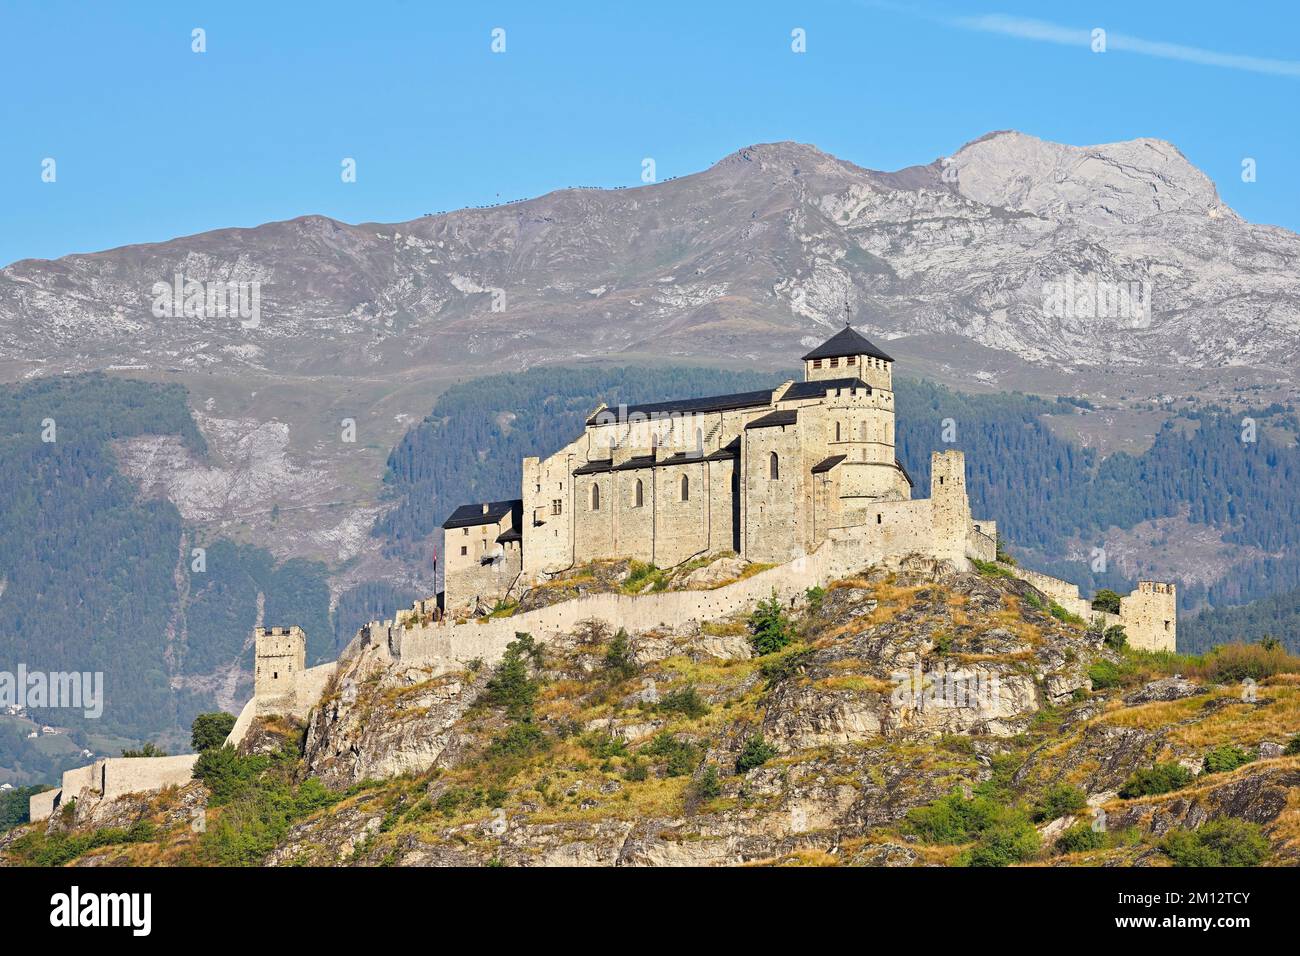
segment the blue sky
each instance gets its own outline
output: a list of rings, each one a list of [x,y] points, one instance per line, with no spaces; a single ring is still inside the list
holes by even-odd
[[[654,157],[659,179],[701,170],[741,146],[776,140],[800,140],[867,167],[889,169],[930,161],[991,130],[1010,128],[1078,145],[1154,135],[1172,141],[1216,182],[1224,199],[1249,219],[1300,229],[1300,14],[1286,4],[972,2],[956,4],[815,0],[793,3],[448,3],[442,2],[130,3],[0,0],[0,265],[317,213],[351,222],[404,220],[430,212],[535,195],[567,185],[639,185],[643,157]],[[1094,26],[1107,30],[1107,52],[1092,53],[1085,39]],[[357,160],[357,182],[340,181],[343,158]],[[206,30],[207,53],[191,52],[193,28]],[[794,28],[806,30],[807,53],[790,51]],[[1257,181],[1242,183],[1241,162],[1256,159]],[[505,29],[506,52],[491,52],[492,29]],[[45,158],[55,159],[56,182],[41,182]]]

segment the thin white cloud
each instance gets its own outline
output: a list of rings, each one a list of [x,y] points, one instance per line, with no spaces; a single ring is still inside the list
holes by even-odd
[[[1279,76],[1300,77],[1300,62],[1218,52],[1184,45],[1143,39],[1106,30],[1106,49],[1198,64]],[[1092,28],[1071,28],[1040,20],[996,14],[951,18],[946,23],[965,29],[1063,45],[1090,47]]]

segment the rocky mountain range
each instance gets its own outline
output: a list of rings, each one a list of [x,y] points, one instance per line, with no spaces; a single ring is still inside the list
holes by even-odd
[[[870,171],[798,143],[761,144],[739,150],[701,173],[633,189],[566,189],[525,201],[386,224],[351,225],[315,216],[46,261],[25,259],[0,270],[0,364],[9,376],[118,366],[155,371],[394,376],[415,369],[458,375],[584,358],[653,357],[778,366],[842,321],[846,302],[860,327],[901,354],[994,382],[1024,365],[1074,371],[1100,368],[1214,370],[1242,366],[1285,378],[1300,349],[1300,237],[1284,229],[1248,223],[1221,202],[1212,182],[1169,143],[1151,138],[1084,148],[1055,144],[1016,132],[996,131],[933,163],[891,172]],[[199,310],[160,307],[157,284],[257,282],[257,320],[217,307]],[[1093,285],[1146,289],[1145,306],[1098,317],[1083,299]],[[1073,282],[1073,302],[1052,308],[1045,287]]]

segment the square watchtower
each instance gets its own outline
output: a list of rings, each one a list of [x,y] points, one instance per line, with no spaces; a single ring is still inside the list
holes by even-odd
[[[255,647],[255,698],[270,698],[291,696],[295,693],[297,676],[305,669],[305,653],[306,635],[301,627],[294,625],[286,627],[259,627],[254,629]]]

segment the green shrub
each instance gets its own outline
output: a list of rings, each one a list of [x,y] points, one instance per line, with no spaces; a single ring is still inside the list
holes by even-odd
[[[488,750],[491,757],[524,757],[548,749],[550,743],[543,731],[529,719],[512,725],[492,740]]]
[[[986,796],[964,797],[958,790],[928,805],[910,810],[905,819],[903,826],[926,842],[945,844],[964,843],[974,841],[975,845],[954,858],[954,866],[1003,866],[1031,858],[1040,850],[1040,840],[1027,814],[1020,809],[1002,804]]]
[[[1121,651],[1127,647],[1127,637],[1126,632],[1123,626],[1118,624],[1109,626],[1105,631],[1103,639],[1106,646],[1112,650]]]
[[[736,773],[742,774],[763,764],[778,754],[776,749],[767,743],[762,734],[755,734],[747,739],[736,761]]]
[[[1119,614],[1121,596],[1112,589],[1104,588],[1097,591],[1091,603],[1092,609],[1113,614]]]
[[[665,759],[665,774],[670,777],[688,775],[694,772],[699,762],[699,756],[695,747],[690,742],[680,741],[668,732],[660,732],[646,748],[644,752],[651,756]]]
[[[805,647],[791,650],[765,661],[760,664],[760,673],[766,678],[765,689],[771,690],[781,682],[795,674],[810,661],[814,653],[814,649]]]
[[[1119,796],[1126,799],[1170,792],[1186,786],[1194,780],[1193,775],[1187,768],[1178,763],[1166,762],[1139,770],[1130,776],[1119,791]]]
[[[975,867],[1000,867],[1027,860],[1035,856],[1040,851],[1040,839],[1036,831],[1026,818],[1021,817],[1017,819],[1000,820],[981,834],[977,843],[974,847],[958,855],[954,861],[955,865]]]
[[[638,759],[634,758],[626,767],[623,774],[624,778],[629,781],[636,782],[644,781],[649,778],[649,770],[645,763]]]
[[[663,571],[650,563],[634,560],[629,563],[629,573],[620,586],[625,593],[640,593],[648,584],[652,586],[651,590],[658,591],[663,590],[668,583]]]
[[[1284,755],[1295,755],[1300,754],[1300,734],[1296,734],[1289,739],[1284,749]]]
[[[605,666],[610,675],[617,680],[625,680],[636,674],[638,668],[630,647],[629,636],[624,628],[619,628],[607,649],[604,660]]]
[[[1300,672],[1300,657],[1288,653],[1280,645],[1268,648],[1258,644],[1247,644],[1236,643],[1217,646],[1204,656],[1203,663],[1204,676],[1215,683],[1238,683],[1248,678],[1259,681],[1283,672]]]
[[[230,803],[248,791],[270,764],[269,758],[264,755],[241,756],[228,744],[201,752],[194,765],[192,772],[193,778],[200,780],[211,793],[208,805],[216,807]]]
[[[1055,851],[1062,854],[1087,851],[1103,848],[1106,843],[1106,834],[1093,830],[1090,824],[1081,822],[1072,826],[1061,834],[1055,845]]]
[[[927,843],[951,844],[968,842],[990,827],[1003,809],[1002,805],[986,797],[965,798],[958,790],[953,792],[925,806],[914,808],[905,816],[904,827]]]
[[[1215,747],[1206,753],[1203,773],[1207,774],[1229,772],[1248,763],[1253,759],[1252,755],[1242,748],[1229,744],[1225,744]]]
[[[1176,829],[1169,832],[1161,842],[1161,848],[1177,866],[1208,866],[1247,867],[1260,865],[1269,855],[1269,845],[1258,825],[1234,818],[1224,818],[1204,824],[1199,830]]]
[[[236,719],[234,715],[224,712],[197,714],[191,725],[191,742],[194,752],[198,753],[222,745],[234,726]]]
[[[1033,818],[1038,822],[1054,820],[1064,816],[1075,814],[1081,811],[1087,806],[1086,795],[1079,788],[1063,784],[1058,784],[1049,788],[1039,799],[1034,807]]]
[[[138,749],[122,749],[121,756],[125,758],[142,758],[163,757],[168,755],[165,751],[159,748],[151,742],[146,742],[143,746]]]
[[[692,797],[697,800],[708,800],[716,798],[722,794],[722,786],[718,768],[715,764],[710,764],[693,784],[691,790]]]
[[[819,585],[806,589],[806,599],[811,610],[815,611],[820,608],[821,604],[824,599],[827,592],[825,588]]]
[[[1120,685],[1122,679],[1120,669],[1112,662],[1105,660],[1097,660],[1088,668],[1088,676],[1094,690],[1098,690],[1116,687]]]
[[[970,560],[972,565],[979,574],[988,577],[1014,578],[1014,574],[1007,568],[1001,566],[995,562],[987,562],[979,559],[971,558]],[[1008,560],[1008,563],[1014,564],[1014,562]],[[999,559],[1003,556],[999,555]]]
[[[673,691],[663,696],[656,707],[659,711],[669,713],[679,713],[689,718],[694,719],[707,715],[710,711],[709,705],[699,696],[694,685],[689,685],[685,688]]]
[[[603,759],[628,756],[627,746],[623,739],[615,735],[597,732],[593,732],[584,736],[581,741],[582,745],[595,757]]]
[[[759,602],[749,619],[752,645],[759,656],[764,656],[781,650],[791,643],[794,635],[793,626],[787,616],[774,588],[770,598]]]
[[[1084,621],[1082,617],[1068,611],[1053,600],[1050,604],[1049,611],[1052,617],[1064,623],[1078,625],[1083,625]]]
[[[126,828],[116,827],[102,828],[92,832],[78,834],[63,832],[47,834],[41,830],[26,834],[12,843],[8,849],[11,854],[20,860],[35,866],[46,867],[62,866],[95,849],[110,846],[151,841],[156,835],[156,827],[150,822],[141,820]]]

